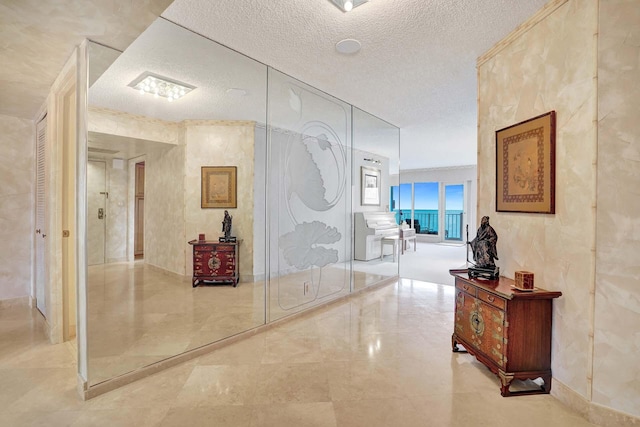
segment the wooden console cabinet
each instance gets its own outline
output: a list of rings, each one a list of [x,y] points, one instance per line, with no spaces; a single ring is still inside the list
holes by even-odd
[[[523,291],[515,288],[515,281],[501,276],[498,280],[470,279],[465,270],[449,270],[455,278],[455,319],[452,346],[454,352],[460,351],[458,344],[462,345],[466,351],[474,356],[501,379],[501,396],[550,393],[552,380],[551,363],[552,302],[554,298],[561,296],[561,292],[551,291],[535,288],[531,291]],[[510,391],[511,382],[515,379],[521,380],[542,378],[544,384],[537,389],[518,391]]]
[[[203,282],[231,282],[235,288],[239,280],[239,249],[240,241],[226,243],[211,241],[192,240],[187,242],[193,246],[193,279],[192,283],[194,287]]]

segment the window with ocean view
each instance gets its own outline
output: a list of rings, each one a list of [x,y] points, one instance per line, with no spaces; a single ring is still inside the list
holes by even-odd
[[[419,182],[414,184],[415,201],[414,204],[414,227],[419,234],[429,234],[438,235],[439,215],[439,182]]]
[[[463,230],[464,196],[464,184],[457,184],[455,185],[445,185],[445,220],[444,224],[445,228],[445,240],[458,240],[462,241]]]
[[[465,184],[445,184],[438,182],[416,182],[400,184],[400,186],[392,186],[390,192],[390,206],[395,215],[398,224],[405,223],[411,225],[411,219],[417,234],[438,236],[443,240],[463,241]],[[441,200],[443,205],[441,210]]]

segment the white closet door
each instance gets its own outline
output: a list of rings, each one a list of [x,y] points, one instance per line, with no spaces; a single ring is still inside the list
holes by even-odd
[[[36,163],[36,217],[35,224],[36,228],[35,247],[35,272],[36,308],[47,318],[46,283],[45,239],[47,234],[45,226],[46,220],[46,203],[45,199],[46,191],[46,172],[45,168],[46,160],[46,116],[37,124]]]

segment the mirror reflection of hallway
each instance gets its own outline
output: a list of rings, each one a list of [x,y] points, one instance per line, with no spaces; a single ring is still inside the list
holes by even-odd
[[[145,174],[144,170],[145,162],[139,162],[135,164],[135,192],[134,227],[134,256],[135,260],[144,258],[144,180]]]
[[[87,386],[99,390],[115,377],[120,384],[124,376],[161,362],[281,318],[351,292],[351,199],[360,200],[360,166],[370,166],[365,159],[376,159],[381,181],[379,206],[365,206],[363,210],[385,211],[390,173],[398,173],[399,129],[314,88],[160,18],[122,53],[94,44],[90,44],[89,84],[87,119],[87,150],[93,158],[105,159],[109,194],[104,264],[89,266],[86,279]],[[236,287],[214,284],[193,288],[190,283],[195,264],[190,241],[203,233],[210,240],[218,240],[224,210],[202,207],[202,167],[237,166],[237,206],[228,210],[233,219],[232,234],[243,241],[239,251],[240,281]],[[198,87],[186,96],[170,103],[141,93],[121,83],[147,70]],[[356,290],[398,275],[398,263],[386,262],[381,272],[366,264],[352,276]],[[298,263],[296,245],[310,235],[305,222],[315,231],[319,230],[324,256],[310,264]],[[136,225],[136,164],[144,162],[143,228]],[[359,152],[357,193],[351,192],[352,138]],[[143,233],[143,259],[136,259],[134,236]],[[280,190],[284,183],[291,183],[296,196],[288,206],[288,194]],[[311,198],[309,188],[325,194]],[[294,256],[285,257],[286,248],[294,248]],[[307,164],[316,172],[310,181]],[[284,158],[306,160],[283,163]]]

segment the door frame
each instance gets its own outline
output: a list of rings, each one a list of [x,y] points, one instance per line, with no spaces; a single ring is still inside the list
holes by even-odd
[[[453,181],[449,182],[440,182],[441,190],[441,194],[440,205],[443,207],[440,209],[439,228],[441,241],[447,243],[465,243],[464,226],[467,222],[468,202],[468,192],[467,183],[464,181]],[[462,200],[463,204],[463,213],[461,221],[461,240],[453,239],[448,239],[446,235],[446,186],[456,186],[460,184],[463,188]]]
[[[77,90],[78,84],[78,49],[74,49],[52,86],[47,98],[36,115],[40,119],[46,116],[47,129],[46,134],[45,183],[45,224],[46,232],[44,261],[45,265],[45,291],[47,299],[47,317],[44,323],[45,333],[53,345],[64,341],[64,310],[75,311],[77,316],[77,307],[65,302],[64,286],[71,286],[77,289],[75,269],[75,255],[63,251],[63,206],[66,215],[78,216],[75,202],[76,184],[76,168],[71,173],[72,182],[68,182],[67,191],[63,191],[64,158],[68,167],[77,166],[77,160],[72,150],[64,150],[65,126],[71,126],[66,135],[78,135],[78,117],[79,106]],[[32,242],[33,251],[32,276],[32,302],[35,297],[35,242],[36,236],[34,232]],[[65,102],[69,103],[68,96],[76,97],[75,108],[71,107],[65,111]],[[71,239],[77,230],[69,229]],[[63,275],[63,264],[68,268],[67,273]],[[35,223],[35,204],[33,214]],[[73,250],[78,246],[76,241]],[[75,279],[69,281],[70,276]]]
[[[136,164],[142,162],[146,163],[147,158],[145,154],[129,159],[128,160],[128,196],[127,200],[128,204],[127,211],[128,218],[127,223],[127,260],[131,262],[135,261],[135,247],[134,243],[135,223],[135,186]],[[146,176],[145,178],[145,184],[146,182]]]
[[[145,161],[143,160],[136,163],[134,167],[135,172],[134,181],[134,224],[133,231],[134,253],[134,259],[144,259],[144,198],[145,176],[146,171],[145,168]],[[142,212],[139,210],[140,200],[142,200]],[[138,253],[138,247],[140,243],[142,245],[142,249]],[[142,174],[142,182],[140,182],[140,175]],[[141,185],[142,189],[140,194],[139,190]],[[139,172],[141,168],[142,170],[141,174]]]

